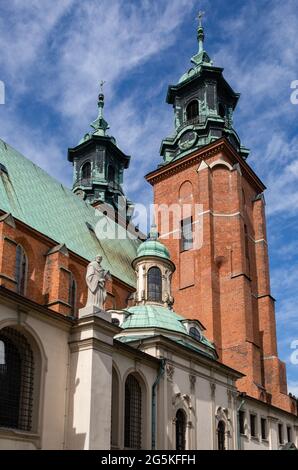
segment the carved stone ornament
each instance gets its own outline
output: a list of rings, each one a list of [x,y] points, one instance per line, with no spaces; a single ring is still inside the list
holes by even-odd
[[[172,381],[173,379],[173,377],[175,369],[173,365],[174,364],[168,363],[166,365],[166,372],[168,380]]]
[[[196,376],[191,374],[189,376],[190,385],[190,389],[193,391],[194,391],[196,382]]]

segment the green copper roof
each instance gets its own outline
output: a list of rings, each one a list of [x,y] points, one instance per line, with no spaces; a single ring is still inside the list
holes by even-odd
[[[125,310],[130,314],[126,319],[121,326],[125,331],[125,334],[121,333],[119,334],[118,339],[123,342],[131,342],[157,335],[153,332],[146,335],[146,330],[155,329],[167,330],[169,333],[164,335],[178,343],[195,351],[202,353],[202,345],[208,348],[203,348],[207,356],[214,358],[216,358],[217,354],[214,345],[201,334],[201,340],[196,343],[187,330],[181,321],[186,319],[168,308],[160,306],[147,304],[148,305],[140,305],[129,308]],[[129,334],[129,330],[137,330],[140,332],[134,335]],[[182,335],[181,337],[177,337],[177,333]]]
[[[148,239],[140,245],[137,251],[137,257],[149,256],[153,256],[165,259],[170,260],[170,254],[167,248],[162,243],[157,240],[158,234],[156,225],[152,225]]]
[[[102,231],[98,231],[96,226],[102,214],[77,196],[40,168],[15,150],[0,139],[0,164],[5,167],[2,171],[0,165],[0,209],[11,214],[18,219],[57,242],[66,244],[69,250],[73,251],[87,260],[91,260],[98,254],[103,255],[103,264],[105,268],[110,270],[113,275],[131,286],[135,286],[135,275],[130,263],[135,258],[140,241],[127,239],[115,240],[115,223],[107,217]],[[126,231],[117,226],[117,230]],[[110,238],[104,235],[104,230]]]
[[[173,311],[165,307],[161,306],[146,304],[148,305],[142,305],[131,307],[125,311],[130,312],[130,314],[121,326],[123,329],[140,328],[160,328],[180,333],[187,334],[187,332],[185,328],[181,322],[184,318],[177,314]]]
[[[137,251],[137,257],[148,256],[152,256],[159,257],[165,259],[170,259],[170,255],[168,249],[161,243],[157,241],[149,240],[147,240],[140,245]]]

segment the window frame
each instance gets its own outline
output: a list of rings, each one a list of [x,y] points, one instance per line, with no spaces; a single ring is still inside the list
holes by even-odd
[[[246,414],[245,410],[241,410],[241,409],[239,410],[238,419],[239,431],[241,435],[245,435],[245,424]],[[241,418],[242,416],[242,420]]]
[[[77,283],[72,273],[70,273],[69,288],[69,293],[68,302],[71,308],[71,316],[76,317],[77,309]]]
[[[287,432],[287,442],[290,443],[292,442],[292,427],[289,425],[286,426]]]
[[[281,423],[278,423],[278,440],[280,445],[283,445],[284,443],[284,427],[283,423],[279,422]]]
[[[258,438],[258,432],[257,419],[257,415],[254,413],[250,413],[250,434],[252,438]]]
[[[4,414],[0,417],[0,430],[5,429],[11,429],[24,433],[28,432],[33,433],[36,426],[36,407],[39,403],[40,397],[36,397],[36,388],[39,383],[39,379],[36,375],[36,357],[33,347],[25,334],[15,327],[8,326],[0,329],[0,338],[4,343],[6,351],[5,352],[7,363],[2,364],[0,372],[7,375],[6,382],[2,380],[2,391],[0,385],[0,396],[4,395],[0,403],[7,402],[5,409],[0,412]],[[19,378],[12,377],[16,372],[15,360],[17,360],[19,365]],[[10,416],[6,414],[10,404],[11,408]],[[9,376],[9,371],[8,367],[12,368],[12,376]],[[11,389],[13,390],[13,394],[7,392]],[[5,400],[5,393],[9,394]]]
[[[193,217],[191,216],[180,220],[180,252],[182,252],[189,251],[193,249],[194,241],[193,220]],[[186,238],[186,235],[189,233],[188,230],[185,230],[185,227],[189,227],[189,225],[191,229],[190,234],[191,232],[191,238]]]
[[[162,274],[161,269],[157,266],[151,266],[148,270],[146,275],[147,281],[147,299],[148,301],[157,302],[162,302],[162,297],[163,285]],[[155,275],[152,276],[152,280],[150,276],[152,272],[158,273],[158,283],[156,278],[155,280]],[[154,286],[154,289],[152,289],[152,286]]]
[[[260,421],[261,425],[261,439],[264,440],[268,440],[268,423],[266,418],[265,417],[261,417]]]
[[[26,295],[28,275],[28,257],[22,245],[18,244],[16,248],[15,274],[16,286],[17,293],[24,296]],[[18,256],[18,252],[20,253]]]
[[[226,449],[226,424],[222,419],[218,422],[217,429],[217,442],[218,450],[221,451],[225,451]],[[222,448],[221,446],[222,444]]]
[[[91,162],[92,161],[88,160],[83,163],[82,164],[80,168],[81,181],[84,182],[88,182],[91,180],[92,168]],[[84,171],[87,166],[89,170],[87,176],[84,176]]]
[[[175,420],[175,426],[176,424],[175,433],[175,449],[178,451],[182,451],[186,450],[186,438],[187,420],[187,416],[185,411],[181,408],[180,408],[176,411]]]
[[[143,401],[145,397],[143,395],[142,385],[136,376],[131,372],[126,378],[124,386],[124,447],[127,449],[142,449],[143,431]],[[138,400],[137,407],[138,414],[134,415],[132,410],[136,411],[136,404],[132,406],[131,399]],[[133,398],[132,390],[128,390],[129,385],[133,385],[137,387],[134,389],[135,395]],[[132,439],[131,428],[132,426],[137,427],[137,431],[134,431],[134,435]],[[128,397],[128,391],[131,394]],[[131,441],[135,438],[135,442]],[[139,397],[136,396],[137,393]],[[136,443],[136,445],[132,445]]]
[[[199,103],[198,99],[194,98],[193,97],[186,105],[185,110],[185,114],[186,122],[190,122],[199,117]],[[195,108],[195,113],[194,111],[192,108]]]

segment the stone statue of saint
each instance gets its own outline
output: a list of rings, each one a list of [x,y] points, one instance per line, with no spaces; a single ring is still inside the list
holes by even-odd
[[[111,279],[110,272],[103,269],[101,265],[102,256],[96,256],[95,260],[90,262],[87,268],[86,277],[86,281],[88,288],[88,294],[86,307],[95,307],[101,310],[103,310],[104,303],[107,297],[107,293],[105,287],[106,280]]]

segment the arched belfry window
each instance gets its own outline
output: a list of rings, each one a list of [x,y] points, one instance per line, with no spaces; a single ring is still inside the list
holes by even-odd
[[[91,178],[91,163],[88,161],[83,164],[81,170],[81,176],[82,180],[90,180]]]
[[[218,450],[226,450],[225,443],[225,424],[223,421],[219,421],[217,430],[218,438]]]
[[[127,378],[125,384],[125,420],[124,439],[124,443],[125,447],[133,449],[140,449],[142,440],[142,392],[141,387],[137,379],[134,375],[130,374]]]
[[[9,327],[5,327],[0,332],[0,427],[17,429],[31,432],[32,426],[33,398],[34,362],[33,353],[29,343],[25,337],[19,331]]]
[[[76,301],[77,289],[76,282],[72,274],[70,275],[69,292],[69,304],[71,307],[71,315],[74,316],[75,316],[76,312]]]
[[[15,276],[17,291],[19,294],[23,295],[25,294],[27,277],[28,266],[28,262],[26,254],[24,250],[21,245],[18,245],[16,251],[16,257]]]
[[[115,180],[115,168],[111,165],[109,165],[108,168],[108,181],[110,182],[114,182]]]
[[[187,121],[189,121],[198,117],[199,113],[199,105],[197,100],[193,100],[187,105],[186,110],[186,117]]]
[[[219,103],[218,108],[218,110],[220,117],[225,118],[226,113],[224,105],[221,103]]]
[[[176,414],[176,450],[182,451],[181,450],[186,450],[186,416],[185,412],[181,409],[179,409]]]
[[[147,295],[148,300],[159,302],[162,300],[162,277],[160,269],[157,267],[153,267],[148,270],[147,278],[148,290],[148,297]]]

